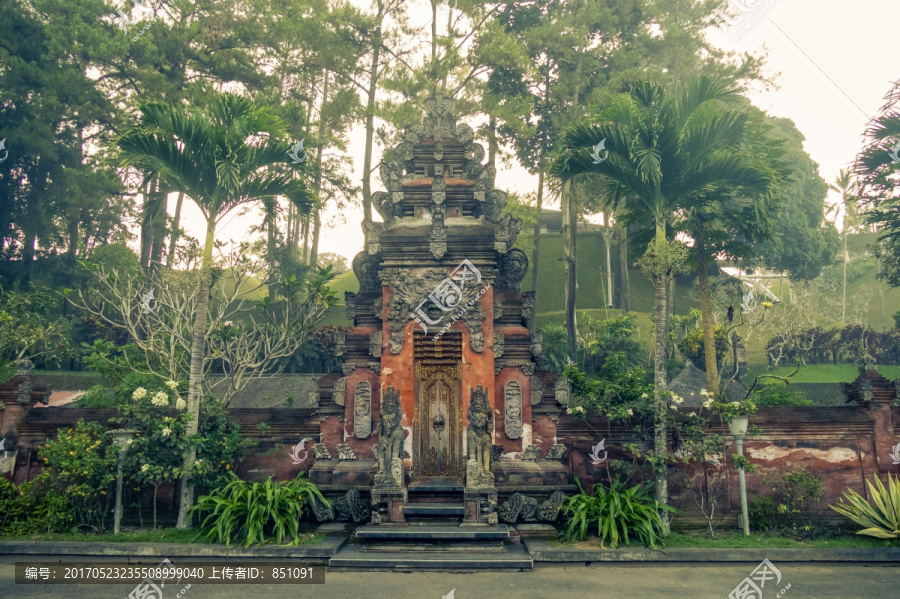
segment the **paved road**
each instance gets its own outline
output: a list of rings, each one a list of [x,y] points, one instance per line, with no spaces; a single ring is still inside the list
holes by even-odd
[[[756,564],[650,565],[542,566],[531,572],[509,573],[392,573],[327,573],[325,585],[194,585],[178,596],[183,587],[165,588],[163,599],[293,599],[297,598],[360,599],[441,599],[455,588],[455,599],[726,599],[733,589],[752,571]],[[775,564],[781,570],[782,580],[778,586],[766,585],[763,599],[778,598],[778,593],[790,583],[790,587],[780,599],[900,599],[897,565],[891,566]],[[13,571],[14,558],[0,559],[0,597],[23,599],[126,599],[135,585],[15,585]]]

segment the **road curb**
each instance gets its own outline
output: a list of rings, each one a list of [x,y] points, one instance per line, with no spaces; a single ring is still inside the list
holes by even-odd
[[[645,548],[593,549],[576,549],[550,546],[546,540],[532,539],[523,539],[534,562],[580,563],[591,562],[691,562],[695,563],[736,562],[758,563],[766,558],[774,562],[836,562],[887,563],[900,562],[900,547],[872,548],[719,548],[715,549],[699,548],[672,548],[653,551]]]
[[[149,558],[173,558],[177,557],[206,558],[234,557],[247,558],[286,558],[303,559],[313,564],[315,560],[323,564],[340,549],[347,540],[343,537],[326,537],[320,542],[313,545],[302,545],[295,547],[258,547],[248,548],[232,546],[170,543],[110,543],[92,542],[0,541],[0,555],[31,555],[77,557],[126,557],[138,559]]]

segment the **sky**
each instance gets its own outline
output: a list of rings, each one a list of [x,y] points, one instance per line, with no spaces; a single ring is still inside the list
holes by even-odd
[[[900,51],[896,31],[900,18],[900,2],[896,0],[861,0],[854,3],[830,0],[730,0],[737,6],[754,9],[731,27],[729,36],[719,29],[708,32],[710,42],[728,50],[749,51],[764,48],[768,51],[767,74],[776,74],[776,89],[754,89],[747,95],[755,105],[774,116],[791,118],[805,137],[804,148],[819,166],[819,174],[830,184],[840,169],[850,166],[861,146],[866,123],[876,114],[893,82],[900,78],[900,71],[895,67]],[[319,252],[340,254],[350,259],[362,249],[362,207],[354,206],[339,212],[332,208],[325,211]],[[518,166],[504,167],[498,163],[497,188],[522,194],[536,191],[537,179]],[[217,237],[223,241],[244,239],[248,228],[259,222],[256,210],[243,217],[235,213],[224,218]],[[355,182],[360,183],[365,136],[364,127],[358,126],[351,132],[349,148]],[[205,232],[198,210],[185,202],[182,224],[189,234],[200,239]],[[430,10],[418,2],[411,12],[411,23],[421,25],[424,36],[430,22]],[[374,192],[383,188],[376,176],[373,181]],[[827,202],[836,202],[839,196],[831,191]],[[380,158],[382,148],[376,148],[375,164]],[[743,14],[733,8],[730,14],[735,18]],[[170,212],[174,212],[174,202],[170,202]]]

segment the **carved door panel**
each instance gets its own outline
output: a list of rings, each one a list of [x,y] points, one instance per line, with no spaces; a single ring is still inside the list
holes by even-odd
[[[417,391],[414,428],[414,478],[447,478],[460,479],[462,475],[461,458],[461,402],[460,365],[426,364],[418,363],[416,367],[416,383]]]

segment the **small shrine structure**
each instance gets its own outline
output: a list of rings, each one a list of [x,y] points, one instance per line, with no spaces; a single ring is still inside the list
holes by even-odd
[[[569,483],[556,435],[557,418],[568,401],[569,385],[547,371],[539,334],[532,334],[535,311],[534,293],[520,291],[529,262],[524,252],[513,247],[523,223],[504,211],[508,194],[494,188],[495,168],[483,163],[485,152],[468,125],[456,123],[453,100],[439,95],[426,100],[424,122],[406,130],[399,145],[385,154],[380,173],[387,190],[373,194],[373,202],[384,222],[365,226],[366,245],[352,262],[360,287],[358,293],[346,292],[346,308],[355,325],[339,346],[344,370],[320,378],[316,412],[321,426],[310,479],[336,501],[334,513],[317,515],[399,525],[418,518],[458,519],[462,525],[493,525],[518,518],[555,520]]]

